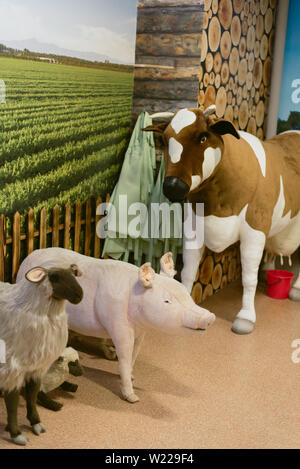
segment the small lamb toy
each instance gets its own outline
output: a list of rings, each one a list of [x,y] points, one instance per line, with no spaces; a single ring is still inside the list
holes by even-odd
[[[75,384],[69,383],[67,380],[70,374],[74,376],[80,376],[84,373],[79,362],[79,357],[78,352],[74,349],[68,346],[64,351],[60,357],[52,364],[47,373],[42,380],[40,392],[38,394],[38,403],[46,408],[54,411],[58,411],[62,408],[63,404],[55,401],[48,397],[47,393],[55,389],[59,388],[69,392],[75,393],[79,387]]]

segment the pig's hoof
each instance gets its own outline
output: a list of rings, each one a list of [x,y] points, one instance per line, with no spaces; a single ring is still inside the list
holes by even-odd
[[[46,427],[41,423],[37,423],[39,424],[32,425],[32,430],[34,434],[38,436],[42,433],[45,433],[46,431]]]
[[[27,436],[21,434],[11,440],[17,445],[20,446],[26,446],[29,439]]]
[[[246,319],[240,318],[236,318],[233,323],[232,327],[232,331],[237,334],[242,335],[248,334],[252,332],[254,328],[254,323]]]
[[[300,289],[295,287],[292,287],[289,294],[289,298],[294,301],[300,301]]]
[[[135,403],[139,401],[140,400],[136,394],[133,393],[127,396],[124,396],[124,399],[130,403]]]

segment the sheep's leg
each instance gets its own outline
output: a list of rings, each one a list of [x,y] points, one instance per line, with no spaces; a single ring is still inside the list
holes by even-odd
[[[104,355],[107,360],[116,360],[117,356],[116,357],[116,352],[114,344],[113,344],[111,339],[103,339],[103,351]]]
[[[19,399],[19,391],[15,390],[11,392],[4,392],[4,396],[7,412],[7,422],[6,431],[8,431],[14,443],[21,446],[26,446],[28,439],[25,435],[22,435],[18,425],[18,420],[17,416]]]
[[[27,412],[27,418],[32,426],[32,430],[34,434],[39,435],[42,433],[46,432],[45,426],[41,423],[39,415],[37,409],[36,405],[38,396],[40,389],[41,383],[39,379],[31,379],[26,382],[25,389],[26,396]]]
[[[111,335],[113,341],[115,345],[118,359],[119,369],[121,381],[121,391],[124,399],[131,403],[135,403],[139,400],[138,396],[134,393],[131,374],[132,372],[132,363],[134,347],[134,331],[129,327],[123,328],[116,328]]]
[[[64,405],[60,403],[53,400],[47,396],[47,394],[42,391],[41,390],[38,394],[37,403],[50,410],[55,411],[60,411],[63,406]]]
[[[238,334],[247,334],[253,331],[256,320],[256,315],[254,303],[258,277],[258,271],[260,262],[263,254],[265,243],[265,233],[252,229],[246,222],[241,231],[240,244],[242,271],[243,294],[242,307],[233,323],[232,330]]]
[[[60,389],[64,390],[65,391],[75,393],[77,391],[78,387],[78,385],[71,383],[67,381],[66,381],[60,385]]]

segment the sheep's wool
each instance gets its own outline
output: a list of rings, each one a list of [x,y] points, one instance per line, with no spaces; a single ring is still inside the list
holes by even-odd
[[[33,284],[24,279],[15,285],[0,283],[0,339],[6,342],[6,364],[0,364],[0,389],[7,391],[21,388],[29,378],[42,378],[52,364],[62,353],[66,346],[68,334],[67,323],[67,316],[65,310],[65,301],[58,301],[51,298],[52,290],[50,282],[46,279],[40,284]]]

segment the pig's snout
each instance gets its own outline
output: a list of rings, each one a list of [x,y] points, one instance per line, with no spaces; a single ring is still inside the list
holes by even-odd
[[[201,309],[203,310],[199,313],[192,312],[186,313],[184,315],[184,319],[183,326],[191,329],[198,330],[205,330],[214,322],[216,318],[214,314],[208,311],[209,310]]]
[[[213,324],[216,318],[214,314],[208,311],[204,314],[204,316],[200,318],[199,322],[199,326],[198,328],[202,329],[206,329],[211,325]]]

